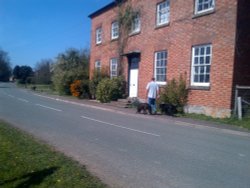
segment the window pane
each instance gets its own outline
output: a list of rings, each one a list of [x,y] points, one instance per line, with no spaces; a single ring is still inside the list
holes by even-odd
[[[195,58],[194,64],[198,64],[199,63],[199,59],[200,58],[196,57]]]
[[[209,83],[210,79],[210,75],[208,73],[205,78],[205,82],[208,83]]]
[[[206,64],[210,64],[210,56],[206,56],[205,64],[206,62]]]
[[[210,73],[210,66],[206,66],[206,73]]]
[[[200,57],[200,64],[204,64],[204,57]]]
[[[194,75],[194,82],[198,82],[199,80],[198,79],[198,75]]]
[[[203,74],[204,74],[205,70],[205,68],[206,67],[202,66],[200,68],[200,73]]]
[[[199,74],[199,67],[197,67],[199,66],[195,67],[195,74]]]
[[[200,51],[200,55],[204,55],[204,51],[205,51],[204,47],[201,47]]]
[[[202,84],[205,80],[205,76],[204,75],[200,75],[200,81]]]
[[[199,53],[199,48],[195,48],[195,55],[197,56]]]
[[[209,54],[211,53],[211,51],[210,47],[207,47],[206,49],[206,53]]]

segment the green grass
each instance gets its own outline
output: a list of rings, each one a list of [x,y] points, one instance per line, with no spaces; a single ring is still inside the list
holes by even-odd
[[[43,92],[49,94],[53,94],[57,95],[59,93],[54,90],[52,85],[40,84],[25,84],[27,85],[23,84],[17,83],[17,86],[23,88],[25,88],[39,92]]]
[[[47,145],[40,143],[30,136],[12,127],[8,124],[0,120],[0,187],[5,188],[45,188],[51,187],[56,188],[94,188],[102,188],[107,187],[97,178],[93,176],[88,172],[87,172],[85,167],[48,147]]]
[[[238,120],[238,119],[233,117],[229,118],[219,119],[221,118],[213,118],[208,116],[197,114],[186,114],[181,116],[184,117],[196,119],[209,121],[214,122],[225,124],[236,126],[250,130],[250,117],[246,118],[248,117],[241,119],[243,120]]]

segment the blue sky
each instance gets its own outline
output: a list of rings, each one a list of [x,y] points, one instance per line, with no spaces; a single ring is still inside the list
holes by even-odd
[[[108,4],[114,0],[0,0],[0,48],[8,53],[13,68],[16,65],[28,65],[35,68],[36,63],[44,59],[53,59],[60,53],[71,47],[78,49],[83,49],[90,46],[90,39],[91,21],[88,17],[88,15]]]

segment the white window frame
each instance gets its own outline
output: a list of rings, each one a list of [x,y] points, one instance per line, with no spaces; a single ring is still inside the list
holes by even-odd
[[[159,26],[164,25],[169,23],[170,19],[170,4],[169,0],[166,0],[158,4],[157,5],[156,25]]]
[[[140,32],[141,28],[141,26],[140,15],[138,14],[136,14],[133,19],[131,27],[131,31],[130,34],[132,34]]]
[[[195,14],[200,14],[208,12],[213,11],[215,7],[215,0],[195,0]],[[202,10],[199,10],[199,7],[202,6]],[[205,6],[207,5],[208,7],[206,8]],[[211,5],[208,4],[211,3]]]
[[[210,86],[211,78],[211,72],[212,54],[212,44],[208,44],[204,45],[192,46],[192,59],[191,78],[191,86],[195,86],[208,87]],[[194,80],[196,79],[195,76],[197,76],[198,81]],[[205,79],[207,79],[206,76],[208,76],[208,81]],[[199,80],[202,79],[201,81]]]
[[[96,29],[96,44],[98,44],[102,43],[102,27],[100,27]]]
[[[99,72],[101,72],[101,62],[102,61],[98,60],[96,61],[95,62],[95,70]]]
[[[118,21],[114,21],[113,23],[112,21],[111,28],[111,39],[113,40],[118,38],[119,36],[119,25]]]
[[[110,78],[113,78],[118,76],[118,59],[117,58],[113,58],[111,59],[110,60]]]
[[[154,69],[154,73],[155,81],[160,85],[164,85],[166,84],[167,74],[167,60],[168,54],[166,50],[162,50],[164,51],[159,51],[155,52]],[[165,74],[159,74],[157,70],[159,69],[166,69],[162,72],[165,72]],[[160,80],[159,81],[158,76],[164,76],[164,80]],[[165,66],[157,64],[160,62],[166,62],[162,64],[166,64],[164,65]]]

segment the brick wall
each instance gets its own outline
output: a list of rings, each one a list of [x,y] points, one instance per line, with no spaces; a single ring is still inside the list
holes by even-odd
[[[178,78],[180,74],[186,75],[187,83],[190,86],[190,75],[192,60],[192,46],[204,44],[212,44],[212,55],[210,88],[190,88],[190,93],[187,111],[201,113],[221,117],[229,116],[232,105],[232,85],[234,77],[235,55],[236,28],[237,0],[224,0],[222,1],[216,0],[215,5],[215,11],[209,14],[198,17],[194,17],[194,0],[180,0],[170,1],[170,22],[167,26],[156,28],[156,6],[159,0],[133,0],[134,6],[139,8],[141,15],[141,32],[136,35],[130,36],[125,52],[134,51],[141,51],[141,61],[139,67],[139,98],[146,98],[145,93],[145,88],[147,83],[153,75],[154,67],[154,54],[156,51],[167,50],[168,54],[167,76],[167,80]],[[109,67],[109,62],[110,58],[118,56],[117,45],[117,41],[111,41],[111,23],[117,18],[117,8],[113,8],[92,19],[91,54],[90,74],[94,66],[94,62],[100,58],[103,66]],[[95,45],[95,29],[100,26],[103,28],[103,41],[101,45]],[[127,65],[126,58],[124,58],[125,72],[127,78]]]

